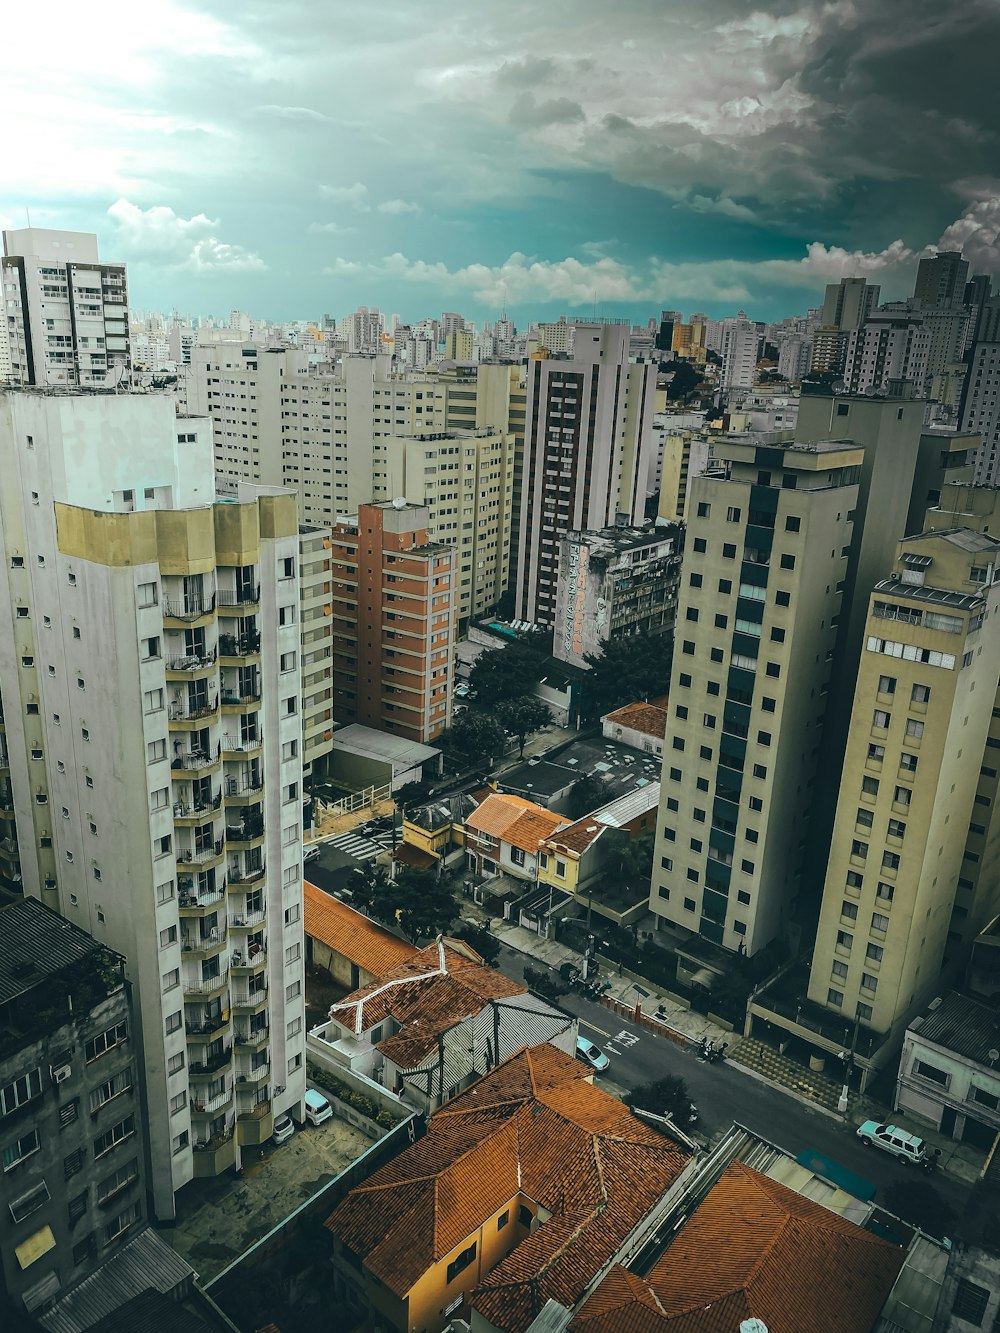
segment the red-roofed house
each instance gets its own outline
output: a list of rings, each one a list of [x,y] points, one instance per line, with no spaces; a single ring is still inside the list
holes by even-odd
[[[412,958],[417,952],[416,947],[397,937],[362,914],[306,881],[304,887],[304,926],[308,961],[326,969],[337,983],[353,989],[366,984],[389,969]]]
[[[570,821],[524,798],[508,794],[492,793],[465,820],[465,842],[470,870],[487,875],[505,873],[519,879],[534,882],[538,877],[538,856],[541,845],[558,830],[565,827]]]

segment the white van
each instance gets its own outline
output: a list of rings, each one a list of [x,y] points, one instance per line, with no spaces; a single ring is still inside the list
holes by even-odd
[[[317,1126],[332,1118],[333,1112],[330,1102],[319,1092],[310,1089],[305,1092],[304,1105],[306,1119],[312,1125]]]

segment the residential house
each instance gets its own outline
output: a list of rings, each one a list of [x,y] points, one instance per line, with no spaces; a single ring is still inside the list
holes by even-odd
[[[359,912],[306,881],[304,885],[304,920],[307,962],[326,969],[335,982],[352,990],[368,984],[391,968],[407,961],[416,955],[417,949]]]
[[[564,817],[553,813],[525,798],[503,793],[492,793],[465,820],[465,844],[470,868],[477,873],[492,874],[506,873],[518,879],[534,882],[538,878],[540,846],[557,830],[571,822]]]
[[[617,741],[626,746],[662,757],[668,714],[664,699],[663,703],[642,701],[628,704],[601,717],[603,737]]]
[[[331,1006],[329,1020],[309,1033],[310,1054],[335,1072],[338,1067],[373,1080],[418,1108],[432,1111],[519,1049],[542,1042],[551,1042],[571,1053],[575,1050],[577,1023],[528,993],[526,986],[483,964],[478,954],[462,941],[441,938]]]
[[[466,792],[453,795],[413,807],[404,816],[402,831],[403,842],[406,847],[425,854],[428,866],[435,865],[441,858],[446,859],[465,844],[465,820],[477,807],[478,801]]]
[[[350,1192],[325,1222],[334,1239],[334,1300],[356,1319],[364,1310],[385,1329],[437,1333],[458,1313],[478,1329],[523,1333],[551,1297],[571,1308],[606,1262],[683,1170],[687,1157],[669,1141],[639,1121],[621,1102],[591,1085],[592,1073],[566,1053],[543,1043],[511,1057],[430,1118],[426,1135]]]

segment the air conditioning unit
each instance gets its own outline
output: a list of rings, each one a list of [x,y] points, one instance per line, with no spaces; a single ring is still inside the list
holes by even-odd
[[[69,1079],[72,1073],[72,1067],[68,1064],[52,1068],[52,1077],[55,1083],[61,1083]]]

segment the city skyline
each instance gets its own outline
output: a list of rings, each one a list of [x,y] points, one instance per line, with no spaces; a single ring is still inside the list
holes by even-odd
[[[33,53],[10,77],[23,132],[9,135],[1,222],[98,231],[104,255],[129,264],[136,304],[222,313],[235,305],[272,320],[348,311],[363,302],[412,317],[452,308],[482,321],[506,309],[518,323],[558,313],[640,317],[661,305],[772,320],[818,303],[825,283],[858,272],[882,283],[884,300],[908,294],[923,249],[964,249],[974,272],[999,270],[1000,187],[992,164],[995,115],[976,70],[996,45],[998,15],[984,0],[951,14],[918,0],[894,8],[836,3],[769,3],[752,10],[721,0],[690,11],[634,0],[612,16],[588,0],[535,12],[523,4],[477,15],[475,30],[446,26],[422,3],[382,9],[377,35],[361,7],[344,3],[327,12],[245,5],[237,19],[214,0],[164,0],[157,22],[139,25],[117,0],[105,0],[99,21],[70,7],[43,33],[30,11],[15,17],[12,39]]]

